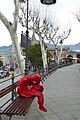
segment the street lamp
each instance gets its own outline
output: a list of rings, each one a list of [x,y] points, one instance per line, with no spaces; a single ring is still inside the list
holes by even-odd
[[[29,41],[28,37],[29,39],[28,34],[29,34],[28,27],[28,4],[29,0],[19,0],[19,2],[23,3],[27,2],[27,10],[26,23],[26,52],[25,65],[25,75],[28,75],[29,73],[28,59],[28,41]],[[56,2],[56,0],[40,0],[41,3],[44,4],[50,5],[51,4],[55,4]]]
[[[28,37],[29,33],[28,28],[28,0],[18,0],[22,3],[23,3],[27,2],[27,10],[26,23],[26,45],[25,49],[26,47],[26,52],[25,65],[25,75],[28,75],[29,74],[29,70],[28,59],[28,43],[29,39],[28,41],[29,35]]]
[[[56,2],[56,0],[41,0],[39,1],[43,4],[49,5],[57,3]]]
[[[25,75],[28,75],[29,74],[29,70],[28,59],[28,37],[29,39],[28,34],[29,34],[28,27],[28,0],[27,1],[27,17],[26,21],[27,19],[26,24],[26,40],[27,44],[26,48],[26,52],[25,65]]]

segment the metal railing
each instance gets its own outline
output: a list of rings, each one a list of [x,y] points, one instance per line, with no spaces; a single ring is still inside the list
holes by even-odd
[[[69,64],[62,64],[62,65],[54,65],[48,68],[48,71],[47,72],[40,71],[40,73],[39,73],[41,76],[42,79],[41,79],[42,85],[45,81],[56,70],[62,67],[65,67],[65,66],[72,65],[70,63]],[[19,74],[19,75],[13,76],[11,78],[9,78],[3,81],[0,81],[0,86],[2,86],[0,88],[1,90],[7,87],[5,87],[14,84],[15,82],[18,82],[20,78],[25,74]],[[17,97],[14,95],[14,90],[12,90],[11,94],[10,94],[10,97],[7,99],[5,101],[3,100],[4,98],[2,99],[2,102],[4,101],[4,103],[2,104],[2,103],[0,103],[1,105],[0,105],[0,109],[5,106],[6,104],[8,104],[9,102],[14,100],[14,97]],[[39,72],[34,72],[30,74],[34,74]],[[1,102],[1,99],[0,102]],[[7,83],[7,82],[9,82]],[[6,84],[5,83],[6,83]],[[5,85],[4,85],[5,84]]]

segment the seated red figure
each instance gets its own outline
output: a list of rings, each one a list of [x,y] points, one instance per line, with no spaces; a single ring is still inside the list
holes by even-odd
[[[39,74],[35,74],[31,76],[23,76],[19,81],[18,88],[17,92],[19,96],[24,97],[29,97],[34,96],[38,98],[39,109],[45,112],[47,112],[47,110],[44,106],[43,103],[44,105],[44,97],[42,93],[44,89],[42,85],[40,85],[41,76]]]

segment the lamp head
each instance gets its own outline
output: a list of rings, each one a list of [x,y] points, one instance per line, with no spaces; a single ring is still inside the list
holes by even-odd
[[[49,5],[57,3],[56,2],[56,0],[41,0],[39,1],[43,4]]]
[[[20,3],[24,3],[26,1],[24,0],[19,0]]]

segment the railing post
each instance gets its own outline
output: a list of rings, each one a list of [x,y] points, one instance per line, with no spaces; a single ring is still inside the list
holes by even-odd
[[[12,78],[12,84],[14,84],[14,71],[12,74],[11,80]],[[12,91],[12,102],[14,99],[14,88]],[[14,86],[13,85],[13,87],[14,87]]]
[[[0,116],[0,120],[2,120],[1,114]]]

